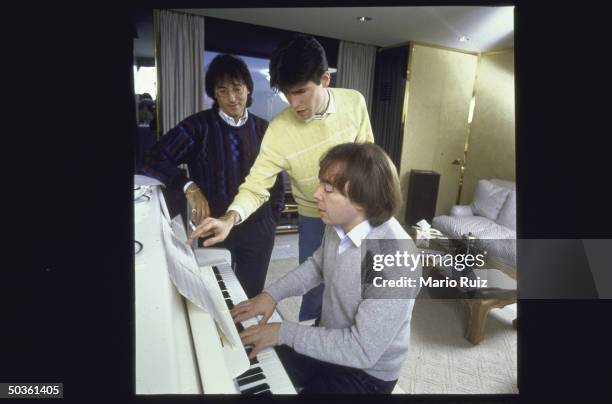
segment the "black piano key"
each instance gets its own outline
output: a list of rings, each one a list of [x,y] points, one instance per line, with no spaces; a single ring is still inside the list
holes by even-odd
[[[215,274],[215,275],[219,275],[220,277],[220,273],[217,267],[216,266],[212,266],[212,269]]]
[[[245,347],[245,352],[247,353],[247,357],[252,351],[252,346],[247,346],[249,347]],[[259,363],[259,362],[256,357],[252,359],[250,359],[250,364],[253,365]]]
[[[245,390],[241,391],[242,394],[254,394],[262,392],[270,389],[270,387],[267,383],[263,383],[263,384],[255,386]]]
[[[223,280],[224,279],[220,276],[222,275],[215,275],[216,278],[218,282],[222,282]]]
[[[242,386],[256,382],[260,380],[265,380],[265,377],[263,373],[258,374],[243,378],[239,378],[238,377],[237,382],[239,386]]]
[[[227,288],[223,281],[221,279],[218,283],[222,291],[223,290],[227,290]]]
[[[230,298],[230,296],[228,292],[226,291],[222,291],[222,293],[225,299],[226,298]]]
[[[267,389],[260,392],[256,393],[253,394],[262,395],[272,395],[272,394],[271,390]]]
[[[232,301],[230,300],[232,299],[225,299],[226,304],[229,309],[231,310],[234,306]]]
[[[235,323],[235,325],[239,333],[240,333],[245,330],[244,329],[244,328],[241,323]],[[247,353],[248,355],[248,352]]]
[[[238,378],[242,378],[251,376],[259,373],[263,373],[263,370],[259,367],[255,367],[248,370],[239,376],[238,377]]]

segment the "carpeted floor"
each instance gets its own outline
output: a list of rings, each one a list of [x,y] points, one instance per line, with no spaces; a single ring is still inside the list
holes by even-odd
[[[414,394],[517,394],[516,331],[511,322],[516,316],[516,305],[511,305],[501,309],[495,309],[490,312],[486,324],[485,339],[478,345],[474,346],[463,337],[467,320],[467,308],[462,301],[448,299],[416,299],[411,324],[411,341],[408,356],[402,368],[398,384],[405,393]],[[278,235],[265,284],[269,284],[297,266],[297,235]],[[285,320],[297,321],[301,297],[288,298],[279,303],[278,310]],[[421,292],[427,295],[427,289]]]

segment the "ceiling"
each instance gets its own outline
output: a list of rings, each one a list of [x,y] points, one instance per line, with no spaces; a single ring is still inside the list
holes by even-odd
[[[376,7],[284,8],[230,9],[180,9],[185,12],[323,36],[384,47],[405,43],[410,40],[429,43],[471,51],[480,52],[503,48],[513,47],[513,7],[485,7],[465,6],[439,7]],[[360,16],[367,16],[372,18],[370,22],[363,23],[356,20]],[[461,36],[470,37],[469,41],[463,42],[458,41]]]
[[[383,47],[403,44],[409,41],[416,41],[475,52],[481,52],[514,47],[514,7],[472,6],[427,6],[425,7],[335,7],[285,8],[177,9],[184,12],[300,32]],[[142,56],[152,56],[152,46],[147,43],[146,33],[137,27],[141,44],[134,46],[145,52],[150,45],[150,55]],[[356,19],[362,15],[373,19],[364,23]],[[463,36],[469,39],[463,42],[458,39]]]

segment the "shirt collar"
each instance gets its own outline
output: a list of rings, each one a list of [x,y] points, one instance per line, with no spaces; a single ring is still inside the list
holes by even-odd
[[[372,229],[370,222],[366,219],[352,229],[347,233],[343,230],[341,226],[334,225],[334,228],[340,239],[342,241],[347,237],[352,241],[355,246],[360,247],[362,240],[366,238],[366,237]]]
[[[327,91],[329,96],[326,110],[323,113],[314,115],[304,122],[309,122],[313,120],[320,120],[324,119],[329,115],[336,112],[336,109],[333,94],[330,88],[326,88],[326,92]]]
[[[248,118],[248,112],[247,108],[245,108],[243,116],[238,120],[238,123],[235,122],[234,119],[219,108],[218,111],[219,111],[219,115],[224,121],[230,125],[230,126],[237,127],[244,125]]]

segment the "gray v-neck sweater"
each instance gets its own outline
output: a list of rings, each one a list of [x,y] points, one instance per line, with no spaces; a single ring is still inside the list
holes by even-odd
[[[398,379],[401,367],[406,357],[409,344],[411,315],[415,299],[363,299],[361,291],[361,248],[353,244],[343,254],[338,254],[339,237],[331,225],[326,227],[321,246],[310,258],[279,280],[265,289],[277,302],[288,297],[302,295],[321,282],[325,282],[320,327],[311,327],[284,320],[279,328],[278,343],[290,346],[297,352],[319,360],[350,367],[362,369],[367,373],[381,380],[389,381]],[[408,254],[416,254],[417,248],[397,220],[392,218],[371,230],[365,239],[407,239]],[[418,289],[410,292],[412,297],[416,297]]]

